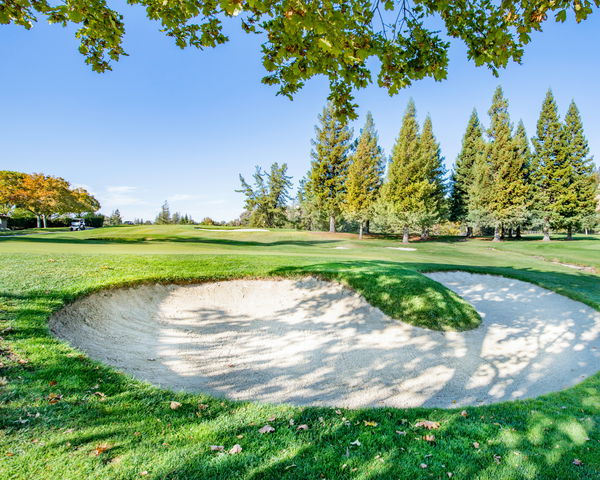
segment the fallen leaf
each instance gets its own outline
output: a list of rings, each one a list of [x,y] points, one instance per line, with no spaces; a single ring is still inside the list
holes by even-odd
[[[54,380],[49,382],[49,386],[53,386],[57,385],[57,381]]]
[[[274,416],[272,416],[268,418],[267,421],[270,422],[274,422],[276,419],[276,417]]]
[[[275,428],[267,424],[268,425],[266,425],[259,429],[259,433],[263,434],[267,433],[271,433],[275,431]]]
[[[357,439],[356,440],[350,443],[350,445],[361,446],[361,442]]]
[[[440,427],[440,423],[435,421],[423,420],[424,421],[417,422],[414,427],[420,427],[425,428],[430,430],[435,429],[439,429]]]
[[[198,404],[198,409],[201,410],[207,409],[209,406],[207,404],[203,404],[202,403]]]
[[[235,437],[239,439],[245,438],[244,437],[244,435],[242,434],[240,434]]]
[[[397,430],[395,433],[399,435],[403,435],[403,436],[407,434],[406,431],[401,431]]]
[[[378,423],[374,421],[368,421],[364,420],[363,422],[365,426],[377,427]]]
[[[583,462],[579,459],[575,458],[577,459],[574,459],[572,463],[573,463],[573,465],[579,466],[583,465]]]
[[[238,444],[234,445],[229,451],[230,454],[236,454],[241,452],[242,451],[242,447]]]
[[[424,463],[421,463],[420,466],[420,468],[424,469],[428,468],[428,465]]]
[[[289,421],[289,425],[292,426],[295,424],[295,420],[294,419],[290,419]]]
[[[475,449],[478,449],[480,446],[479,442],[473,442],[473,444],[472,444]]]
[[[211,451],[222,451],[224,450],[224,446],[215,445],[211,445],[210,448]]]
[[[55,404],[59,402],[63,397],[61,394],[55,393],[50,393],[47,398],[49,403],[51,404]]]
[[[148,475],[148,471],[143,471],[138,475],[143,476],[144,476]]]
[[[460,412],[460,415],[464,417],[468,417],[468,412],[465,410],[464,410]]]
[[[446,476],[447,474],[448,478],[452,478],[453,477],[453,473],[451,472],[446,472]]]
[[[106,397],[106,395],[104,393],[97,391],[93,393],[101,399],[105,399]]]
[[[297,430],[308,430],[308,425],[304,424],[297,426]]]
[[[6,452],[6,456],[12,457],[13,455],[14,457],[14,453],[12,452]]]
[[[341,410],[337,409],[339,410],[335,410],[335,412],[337,415],[341,415],[342,414]]]
[[[434,435],[426,435],[422,438],[426,441],[429,442],[435,442],[436,439]]]
[[[175,410],[181,407],[183,405],[180,403],[175,401],[171,401],[170,404],[170,408],[173,410]]]
[[[95,448],[92,453],[96,456],[98,456],[112,448],[109,444],[104,443],[97,446]]]

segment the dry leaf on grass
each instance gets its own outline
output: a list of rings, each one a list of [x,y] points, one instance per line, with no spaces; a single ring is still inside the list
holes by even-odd
[[[224,450],[224,446],[215,445],[211,445],[210,448],[211,451],[222,451]]]
[[[367,426],[375,427],[379,424],[377,422],[373,421],[369,421],[363,420],[364,425]]]
[[[201,410],[207,409],[209,406],[206,404],[201,403],[199,404],[198,405],[198,409]]]
[[[464,417],[468,417],[468,412],[466,410],[462,410],[464,411],[461,411],[460,415]]]
[[[48,399],[48,403],[53,404],[55,404],[59,402],[63,397],[63,395],[56,393],[50,393],[47,398]]]
[[[170,404],[170,408],[173,410],[175,410],[181,407],[183,405],[179,402],[175,401],[171,401]]]
[[[479,442],[473,442],[473,444],[472,444],[475,449],[481,448],[480,447],[480,446]]]
[[[350,443],[350,445],[361,446],[361,442],[357,439],[356,440]]]
[[[234,445],[229,451],[230,454],[236,454],[241,452],[242,451],[242,447],[238,444]]]
[[[572,463],[573,463],[573,465],[579,466],[583,465],[583,462],[579,459],[575,458],[577,459],[574,459]]]
[[[414,426],[418,428],[420,427],[425,428],[430,430],[435,429],[439,429],[440,427],[440,423],[435,421],[423,420],[424,421],[417,422]]]
[[[297,430],[308,430],[308,425],[304,424],[297,426]]]
[[[107,451],[111,449],[112,447],[111,445],[104,443],[95,447],[95,448],[92,452],[93,455],[98,456]]]
[[[426,441],[429,442],[435,442],[436,438],[434,435],[426,435],[422,438]]]
[[[420,466],[420,468],[424,469],[428,468],[428,465],[424,463],[421,463]]]
[[[266,425],[259,429],[259,433],[263,434],[270,433],[274,432],[276,430],[273,427],[267,424],[268,425]]]
[[[268,418],[267,421],[270,422],[274,422],[276,419],[276,417],[274,416],[272,416]]]
[[[397,430],[395,433],[399,435],[405,436],[407,434],[406,431],[401,431]]]

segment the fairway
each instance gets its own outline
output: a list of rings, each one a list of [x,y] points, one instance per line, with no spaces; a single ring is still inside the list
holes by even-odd
[[[398,239],[374,237],[358,241],[355,235],[286,231],[228,232],[203,230],[184,225],[123,227],[1,238],[0,311],[3,377],[0,389],[0,452],[0,477],[13,479],[78,478],[332,479],[445,478],[510,479],[591,479],[600,476],[600,377],[598,371],[598,334],[593,329],[573,340],[568,333],[586,326],[579,321],[537,349],[573,352],[573,372],[566,362],[546,364],[537,374],[562,378],[564,390],[525,400],[465,407],[459,398],[446,397],[448,409],[418,408],[347,408],[334,400],[323,406],[297,406],[268,399],[278,397],[267,375],[263,381],[264,402],[216,389],[206,393],[176,393],[133,378],[144,376],[99,363],[50,334],[48,318],[78,298],[116,287],[191,288],[186,285],[235,279],[295,282],[311,277],[317,282],[333,281],[370,308],[407,331],[418,329],[452,340],[488,328],[478,313],[486,309],[464,288],[449,289],[426,272],[460,271],[494,275],[526,282],[569,298],[568,316],[588,308],[592,319],[600,308],[600,238],[579,236],[573,241],[540,242],[536,238],[498,243],[482,240],[458,241],[454,238],[411,243],[412,250],[397,250]],[[347,393],[352,397],[370,386],[358,371],[348,376]],[[280,339],[276,331],[255,345],[256,352],[275,351]],[[373,351],[372,369],[386,369],[386,356]],[[297,379],[280,364],[282,390]],[[240,359],[216,366],[234,371]],[[531,328],[549,327],[542,314]],[[353,351],[360,340],[354,332],[348,339]],[[423,376],[433,389],[439,375]],[[232,346],[248,343],[251,337],[241,335]],[[343,366],[343,351],[338,359],[331,353],[328,359]],[[345,324],[332,322],[327,328],[343,330]],[[533,303],[542,290],[537,289],[527,302]],[[226,453],[235,445],[242,447],[240,453]],[[228,300],[228,296],[216,299],[213,307]],[[97,341],[109,353],[110,342]],[[159,369],[161,360],[146,361]],[[506,354],[507,365],[518,359]],[[141,351],[146,360],[157,355]],[[498,401],[510,397],[497,394]]]

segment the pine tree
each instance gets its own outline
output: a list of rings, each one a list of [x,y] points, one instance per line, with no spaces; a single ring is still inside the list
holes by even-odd
[[[179,212],[174,212],[171,218],[171,223],[176,224],[182,223],[181,222],[181,216]]]
[[[580,226],[585,218],[595,213],[595,187],[594,168],[591,157],[589,157],[589,147],[585,136],[579,111],[574,101],[572,101],[565,117],[562,139],[562,151],[561,156],[563,160],[558,173],[561,179],[561,190],[556,192],[556,200],[553,207],[560,218],[559,222],[562,227],[567,229],[567,238],[572,239],[573,229]]]
[[[400,132],[392,151],[391,160],[388,170],[387,179],[382,188],[381,201],[378,210],[381,217],[394,228],[400,228],[403,233],[403,243],[408,243],[410,227],[416,224],[418,211],[421,205],[419,193],[424,186],[424,179],[419,177],[422,172],[420,164],[421,157],[419,137],[419,127],[416,117],[416,109],[412,99],[408,105],[404,115]]]
[[[449,215],[450,221],[461,222],[466,222],[468,214],[469,194],[473,187],[475,180],[474,172],[476,163],[483,161],[485,149],[485,141],[483,135],[483,130],[476,110],[474,109],[469,120],[462,142],[462,148],[457,158],[452,176],[451,183],[450,210]],[[466,237],[472,236],[472,227],[467,225]]]
[[[421,172],[417,179],[423,179],[423,186],[420,193],[420,207],[417,212],[417,222],[421,229],[421,238],[425,240],[429,235],[428,231],[435,223],[440,221],[446,214],[447,208],[445,196],[446,188],[444,181],[445,173],[441,151],[439,144],[434,136],[432,122],[430,116],[427,116],[419,140],[419,157]]]
[[[345,121],[341,120],[336,116],[335,108],[330,102],[323,110],[319,118],[320,125],[315,127],[316,137],[312,142],[314,148],[311,153],[312,158],[311,169],[308,176],[309,180],[307,184],[311,190],[311,194],[318,208],[329,216],[329,232],[336,232],[335,219],[340,213],[345,194],[345,188],[348,166],[348,152],[352,136],[352,132]]]
[[[532,138],[534,149],[530,178],[533,191],[533,211],[538,223],[541,224],[545,241],[550,241],[550,228],[560,223],[557,213],[553,207],[562,188],[559,170],[561,161],[562,126],[558,114],[558,109],[551,90],[547,91],[537,124],[536,137]]]
[[[245,209],[249,214],[249,225],[259,227],[275,227],[282,226],[285,221],[286,204],[289,199],[288,191],[291,186],[291,177],[287,176],[287,164],[272,163],[269,173],[264,172],[258,165],[253,175],[254,181],[254,186],[249,185],[241,174],[239,177],[243,188],[235,191],[246,194]]]
[[[494,226],[494,241],[499,241],[501,237],[501,231],[506,227],[516,226],[524,221],[527,215],[528,201],[528,186],[525,180],[523,169],[524,159],[518,155],[517,145],[512,136],[512,127],[508,110],[508,102],[505,98],[501,86],[494,93],[492,104],[489,111],[490,119],[490,126],[487,133],[489,140],[485,153],[487,166],[479,165],[476,173],[481,177],[476,180],[476,187],[478,191],[476,195],[479,209],[479,220],[490,226]]]
[[[361,132],[355,152],[351,157],[346,184],[346,193],[343,206],[346,217],[359,222],[359,239],[363,239],[363,228],[373,213],[373,207],[378,196],[382,181],[382,177],[385,166],[385,161],[382,149],[378,146],[378,137],[370,111],[366,119],[365,125]]]
[[[115,209],[111,214],[108,219],[107,224],[111,226],[117,226],[122,224],[123,222],[119,209]]]
[[[527,205],[531,206],[533,199],[533,189],[531,183],[532,156],[527,133],[522,120],[520,120],[514,135],[514,139],[517,157],[522,159],[520,176],[524,179],[528,192]],[[518,223],[516,226],[516,234],[514,238],[521,239],[521,231],[522,223]]]
[[[160,211],[156,218],[155,223],[156,224],[168,224],[172,223],[172,221],[169,206],[167,201],[165,201],[162,206]]]

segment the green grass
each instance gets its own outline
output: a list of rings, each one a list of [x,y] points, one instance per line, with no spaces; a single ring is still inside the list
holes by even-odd
[[[599,373],[573,388],[536,399],[467,409],[467,418],[457,410],[427,409],[377,409],[343,410],[241,403],[201,395],[177,394],[155,388],[93,361],[50,336],[46,320],[52,312],[81,295],[103,288],[143,282],[182,282],[243,277],[262,277],[312,274],[339,281],[355,289],[392,317],[425,327],[439,329],[469,329],[480,321],[473,309],[447,289],[423,276],[421,272],[454,269],[500,274],[536,283],[600,309],[600,277],[559,265],[555,261],[600,268],[600,237],[547,244],[531,240],[496,244],[486,241],[437,241],[411,244],[418,251],[406,252],[386,248],[398,243],[388,239],[356,240],[355,236],[286,231],[244,233],[199,231],[191,226],[138,226],[0,239],[0,378],[0,433],[0,479],[319,479],[417,479],[442,478],[489,479],[597,479],[600,475],[600,377]],[[430,433],[414,426],[421,418],[441,422],[441,428]],[[239,443],[243,452],[233,455],[210,451],[210,445],[223,445],[226,450]],[[267,422],[277,429],[274,433],[262,435],[257,430]],[[435,444],[422,440],[426,432],[436,435]],[[47,401],[50,394],[63,395],[57,403]],[[172,399],[183,404],[177,410],[168,407]],[[109,447],[97,456],[93,452],[98,446]],[[307,424],[309,430],[295,430],[298,424]],[[580,467],[572,463],[575,458],[584,462]]]

